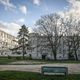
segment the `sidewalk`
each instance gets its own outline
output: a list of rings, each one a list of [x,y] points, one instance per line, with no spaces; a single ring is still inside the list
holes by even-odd
[[[41,66],[57,66],[68,67],[68,70],[69,74],[80,74],[80,64],[65,64],[61,63],[63,64],[57,63],[55,64],[48,64],[34,65],[0,65],[0,71],[11,70],[12,70],[16,71],[14,70],[19,71],[26,71],[35,72],[39,72],[40,74],[41,70]]]

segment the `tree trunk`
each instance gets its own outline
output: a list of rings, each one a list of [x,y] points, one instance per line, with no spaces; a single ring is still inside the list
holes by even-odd
[[[24,47],[23,49],[23,60],[24,58]]]
[[[52,47],[52,51],[54,56],[54,60],[57,60],[56,54],[56,50],[53,49],[53,47]]]
[[[24,55],[26,54],[24,53],[25,51],[24,39],[24,34],[23,37],[23,47],[22,45],[23,49],[23,59],[26,57]]]
[[[68,41],[68,60],[71,60],[71,56],[72,54],[71,50],[71,46]]]
[[[68,60],[70,60],[71,59],[70,54],[71,56],[70,49],[69,47],[68,52]]]
[[[23,60],[24,58],[24,48],[22,52],[23,52]]]
[[[56,51],[54,51],[54,60],[57,60]]]
[[[75,49],[75,60],[78,61],[78,57]]]
[[[53,41],[52,36],[51,38],[48,34],[48,38],[51,48],[52,52],[54,56],[54,60],[57,60],[56,55],[57,55],[56,51],[57,47],[56,48],[57,44],[58,43],[53,43]],[[52,44],[55,44],[55,47],[53,47],[54,45]],[[56,39],[55,41],[57,41]]]

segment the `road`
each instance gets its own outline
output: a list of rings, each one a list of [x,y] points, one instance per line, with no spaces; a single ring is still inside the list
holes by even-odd
[[[20,71],[24,71],[37,72],[41,72],[41,66],[57,66],[68,67],[68,70],[69,74],[80,74],[80,64],[69,64],[71,63],[67,64],[61,63],[63,64],[57,63],[53,63],[55,64],[47,64],[33,65],[0,65],[0,71],[11,70]]]

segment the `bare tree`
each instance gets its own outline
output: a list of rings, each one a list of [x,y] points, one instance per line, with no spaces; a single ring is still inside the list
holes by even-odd
[[[64,31],[66,36],[64,37],[66,38],[65,43],[67,45],[68,51],[67,49],[68,53],[68,59],[72,58],[71,57],[72,54],[75,58],[75,60],[78,60],[77,52],[80,47],[79,45],[80,43],[79,33],[80,34],[78,30],[79,26],[79,23],[76,19],[75,20],[71,14],[69,17],[64,19],[63,21]]]
[[[59,15],[55,13],[53,14],[52,14],[41,17],[41,19],[39,19],[36,23],[38,31],[38,33],[43,34],[41,35],[46,35],[51,47],[53,55],[54,55],[54,60],[58,59],[57,58],[56,55],[57,57],[57,50],[59,45],[59,41],[62,35],[61,33],[61,29],[59,27],[61,24],[60,19],[61,19],[60,15]]]

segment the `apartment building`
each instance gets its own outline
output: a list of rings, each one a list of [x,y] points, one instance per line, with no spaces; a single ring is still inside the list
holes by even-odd
[[[0,55],[8,55],[7,52],[9,53],[11,48],[14,48],[17,44],[16,40],[15,42],[16,39],[17,38],[1,30],[0,31]]]
[[[32,58],[37,59],[42,59],[45,55],[46,59],[54,59],[54,55],[53,55],[49,40],[48,40],[47,36],[36,34],[38,33],[30,33],[29,38],[30,44],[32,49],[30,49],[32,50],[28,53],[32,55]],[[59,43],[57,50],[57,59],[68,59],[68,55],[69,51],[68,52],[69,48],[66,44],[66,40],[67,36],[64,36],[59,39],[60,40]],[[76,52],[76,53],[78,57],[79,60],[80,58],[80,47],[79,47]],[[74,49],[71,54],[74,56],[75,59],[75,54]],[[54,38],[53,36],[53,40],[54,42]]]
[[[32,56],[33,59],[41,59],[45,57],[47,59],[54,59],[54,55],[53,55],[49,40],[48,40],[47,36],[41,35],[40,35],[37,33],[30,33],[29,36],[29,41],[28,39],[30,47],[28,48],[26,48],[26,53],[28,53],[24,55],[27,56]],[[15,41],[16,39],[17,38],[5,32],[0,30],[0,55],[7,56],[7,55],[14,56],[22,56],[22,52],[23,51],[19,50],[17,51],[21,52],[21,54],[17,54],[15,51],[15,54],[11,54],[13,53],[8,49],[12,48],[10,49],[16,48],[14,47],[18,45],[19,44]],[[65,45],[66,37],[64,36],[60,38],[59,47],[58,45],[57,52],[57,59],[68,59],[68,48],[66,44]],[[80,47],[77,51],[78,58],[80,58]],[[74,57],[76,56],[74,54],[76,53],[73,52]],[[54,41],[54,36],[53,39]]]
[[[54,59],[54,55],[53,55],[52,51],[49,40],[48,39],[46,35],[44,36],[45,35],[40,35],[36,33],[30,33],[29,38],[30,43],[32,50],[31,48],[31,52],[32,58],[37,59],[42,59],[44,57],[47,59]],[[64,44],[60,44],[59,49],[58,47],[57,54],[58,52],[57,58],[62,58],[64,56],[66,58],[68,57],[62,54],[64,52],[62,51],[63,49],[62,45]],[[64,43],[62,41],[61,39],[61,43]],[[30,52],[29,51],[29,53],[30,53]]]

